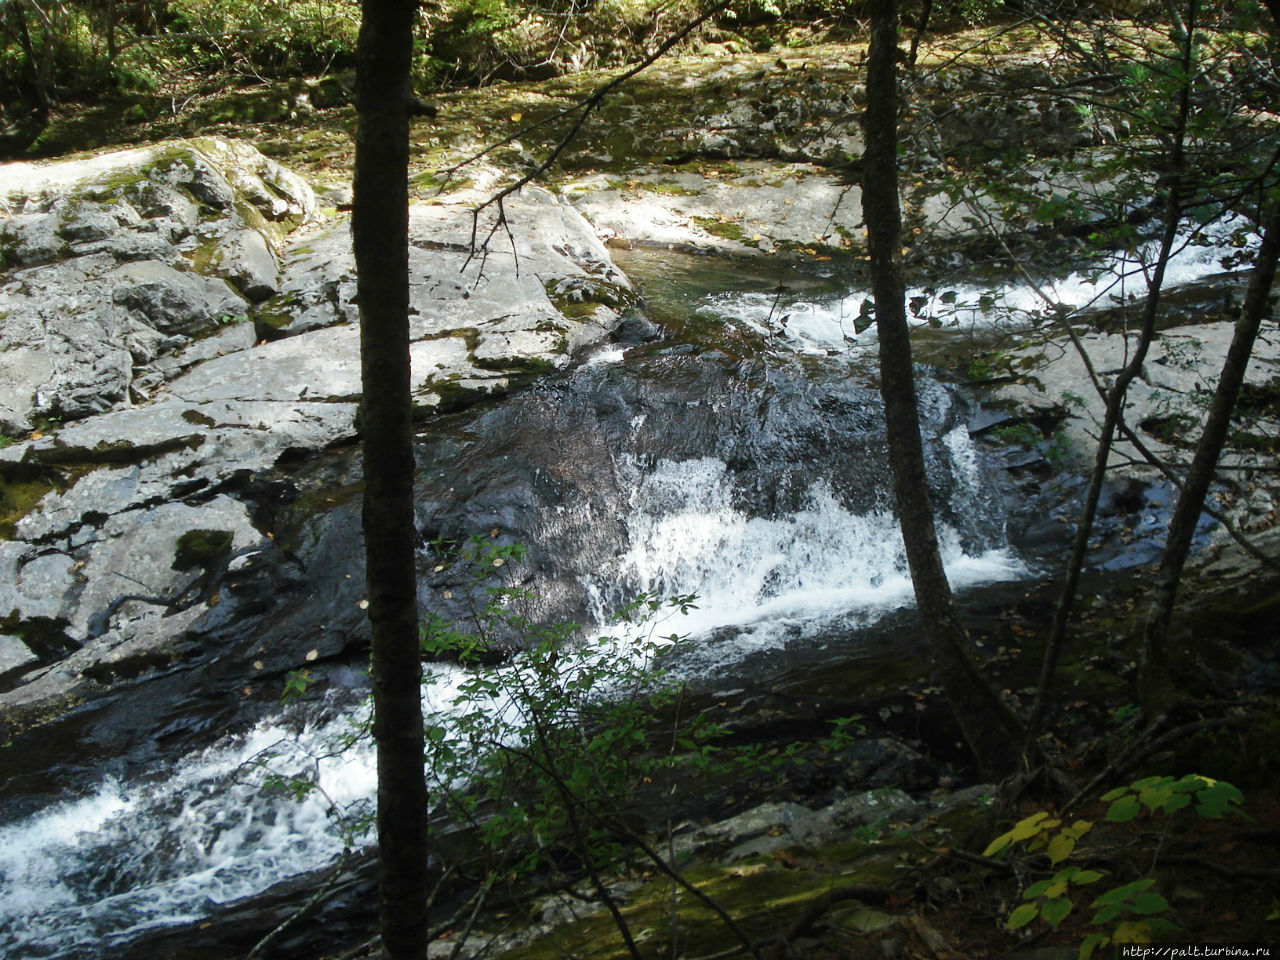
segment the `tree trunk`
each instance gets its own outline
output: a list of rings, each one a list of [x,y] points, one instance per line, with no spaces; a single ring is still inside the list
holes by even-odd
[[[1198,444],[1172,517],[1150,605],[1143,623],[1139,679],[1140,698],[1145,715],[1155,718],[1173,702],[1174,690],[1169,667],[1168,633],[1178,588],[1195,529],[1229,430],[1231,419],[1262,319],[1269,313],[1268,303],[1280,250],[1280,209],[1268,217],[1245,299]]]
[[[420,703],[421,668],[416,597],[412,435],[408,319],[408,155],[411,39],[417,0],[363,0],[363,18],[358,40],[356,94],[358,115],[352,227],[360,313],[363,398],[361,409],[364,479],[363,523],[367,561],[367,589],[372,637],[372,683],[378,770],[377,822],[380,865],[380,915],[385,956],[394,960],[424,960],[427,944],[427,798],[423,762],[423,722]]]
[[[1132,353],[1105,395],[1105,410],[1093,467],[1046,643],[1036,693],[1027,721],[1023,748],[1024,764],[1028,765],[1041,729],[1058,662],[1074,608],[1115,437],[1123,415],[1129,386],[1141,371],[1155,334],[1165,274],[1176,246],[1184,210],[1185,146],[1192,109],[1193,57],[1199,0],[1189,0],[1186,19],[1175,24],[1173,39],[1180,43],[1180,67],[1184,80],[1179,89],[1174,123],[1163,178],[1165,188],[1164,223],[1159,251],[1150,272],[1138,338]]]
[[[871,7],[872,34],[868,65],[863,194],[879,342],[881,387],[895,494],[917,605],[930,648],[931,660],[964,736],[986,778],[1006,774],[1015,768],[1020,728],[1011,711],[999,699],[967,652],[967,641],[942,564],[927,483],[913,375],[900,246],[901,234],[897,163],[897,85],[896,70],[898,23],[896,0],[872,0]]]

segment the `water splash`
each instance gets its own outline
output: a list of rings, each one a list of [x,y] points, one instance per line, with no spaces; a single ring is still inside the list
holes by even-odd
[[[597,617],[606,614],[609,606],[641,592],[698,594],[698,609],[675,624],[680,632],[703,637],[732,626],[736,636],[730,647],[718,644],[721,656],[738,656],[754,648],[779,644],[786,635],[812,635],[829,627],[832,620],[863,623],[912,601],[912,589],[901,533],[889,506],[862,513],[851,512],[824,481],[812,484],[802,509],[777,517],[752,516],[735,505],[730,470],[720,459],[702,458],[680,462],[660,461],[651,473],[637,479],[628,526],[630,548],[592,589]],[[956,587],[1015,578],[1026,571],[1007,547],[966,553],[956,530],[944,526],[940,534],[947,571]],[[977,488],[977,463],[962,427],[947,438],[959,471]]]
[[[211,908],[263,891],[275,882],[322,867],[341,854],[347,841],[334,816],[335,808],[347,810],[371,796],[376,777],[371,750],[365,745],[335,756],[331,744],[349,729],[350,718],[342,717],[297,732],[293,724],[278,719],[259,725],[246,736],[226,740],[176,763],[170,776],[124,783],[109,777],[87,796],[66,800],[28,819],[0,828],[0,956],[92,958],[103,956],[103,946],[123,944],[144,930],[207,916]],[[319,787],[300,800],[267,788],[266,779],[271,775],[306,777]]]

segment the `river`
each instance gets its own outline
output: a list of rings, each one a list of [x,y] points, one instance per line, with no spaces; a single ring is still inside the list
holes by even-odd
[[[651,316],[675,334],[670,339],[608,346],[573,371],[546,379],[500,403],[449,415],[425,427],[419,439],[418,519],[423,541],[499,531],[501,542],[524,542],[530,553],[516,574],[536,590],[539,617],[573,619],[598,633],[610,610],[640,592],[698,594],[697,608],[675,626],[692,637],[679,669],[709,676],[756,653],[798,643],[856,642],[859,628],[910,602],[910,583],[894,518],[872,356],[874,328],[859,330],[866,297],[820,267],[801,274],[781,263],[741,263],[635,251],[618,259],[646,296]],[[0,954],[13,958],[98,958],[120,954],[148,930],[198,920],[225,904],[257,895],[284,879],[324,868],[354,842],[342,825],[370,804],[376,778],[369,744],[334,750],[364,709],[359,665],[318,664],[328,691],[319,697],[273,709],[246,729],[132,765],[66,786],[55,800],[0,826]],[[966,427],[975,406],[961,390],[925,378],[920,385],[931,482],[936,486],[947,570],[957,588],[1026,576],[1034,562],[1011,545],[1006,484]],[[912,290],[913,311],[923,326],[971,333],[993,323],[1041,320],[1048,307],[1025,285],[995,284]],[[299,540],[314,545],[340,528],[348,539],[359,515],[351,497],[334,496],[334,508],[318,519],[297,508]],[[1078,305],[1116,294],[1114,271],[1099,269],[1060,279],[1055,297]],[[465,596],[423,551],[421,600],[434,609],[461,611]],[[1215,270],[1216,249],[1190,246],[1175,265],[1173,282],[1188,282]],[[347,451],[313,472],[336,489],[351,490],[356,458]],[[445,711],[461,668],[435,665],[428,707]],[[299,774],[319,787],[300,799],[270,783]],[[354,566],[326,572],[330,578],[361,576]]]

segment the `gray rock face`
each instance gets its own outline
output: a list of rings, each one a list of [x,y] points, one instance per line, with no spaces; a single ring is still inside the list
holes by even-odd
[[[195,340],[217,330],[221,322],[248,315],[249,301],[270,296],[278,283],[275,251],[292,229],[315,215],[315,199],[304,182],[247,146],[202,139],[123,151],[86,160],[9,164],[0,169],[0,275],[0,428],[10,434],[28,431],[40,418],[76,419],[146,400],[174,365],[154,362],[178,353]]]
[[[341,585],[341,614],[321,598],[302,605],[287,640],[245,637],[244,619],[274,609],[278,591],[307,591],[299,561],[272,539],[271,504],[297,496],[287,465],[354,439],[361,388],[354,263],[345,219],[285,244],[286,234],[315,208],[308,187],[247,147],[202,140],[47,166],[21,165],[2,198],[11,215],[0,223],[5,265],[0,281],[0,411],[6,430],[23,431],[51,413],[66,420],[0,449],[0,481],[44,485],[44,496],[14,524],[15,539],[0,542],[0,612],[7,638],[0,646],[0,709],[33,708],[70,695],[87,696],[119,679],[222,648],[230,637],[279,670],[300,665],[305,652],[332,654],[358,635],[360,577],[331,572]],[[490,249],[471,257],[471,209],[456,204],[416,205],[411,216],[413,391],[424,412],[503,391],[545,369],[561,368],[613,329],[632,300],[630,287],[580,214],[547,191],[528,188],[505,207],[511,236],[495,235]],[[359,546],[319,544],[325,567],[357,561]]]
[[[104,281],[111,285],[112,301],[124,310],[131,311],[142,324],[164,334],[196,334],[224,319],[245,312],[245,302],[225,281],[179,270],[160,262],[149,260],[120,266],[105,277]]]
[[[1138,375],[1128,388],[1125,421],[1143,435],[1144,444],[1165,458],[1180,444],[1195,443],[1233,333],[1233,324],[1225,322],[1171,328],[1158,334]],[[1012,355],[1032,362],[1027,375],[1018,383],[1000,388],[998,396],[1028,410],[1064,416],[1061,429],[1072,450],[1082,456],[1093,453],[1097,426],[1104,416],[1104,405],[1093,388],[1083,360],[1065,340],[1040,347],[1022,347]],[[1083,332],[1081,342],[1096,369],[1108,372],[1121,369],[1133,352],[1134,338],[1119,334]],[[1245,382],[1255,388],[1268,388],[1280,378],[1280,344],[1261,336],[1255,345]],[[1133,467],[1143,459],[1127,440],[1117,439],[1111,454],[1112,470],[1146,477],[1155,476],[1155,468]],[[1238,447],[1223,454],[1222,464],[1237,467],[1268,461],[1270,452],[1251,453]],[[1280,436],[1280,421],[1262,415],[1240,425],[1263,439]]]

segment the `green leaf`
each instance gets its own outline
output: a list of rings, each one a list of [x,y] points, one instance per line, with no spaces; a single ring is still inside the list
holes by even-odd
[[[1155,879],[1145,878],[1115,888],[1101,895],[1092,902],[1091,907],[1095,908],[1113,905],[1123,905],[1124,901],[1145,891],[1155,884]]]
[[[1012,931],[1022,928],[1032,921],[1039,912],[1038,905],[1034,903],[1027,903],[1019,906],[1012,911],[1005,925],[1007,930]]]
[[[1080,947],[1078,956],[1079,960],[1090,960],[1095,949],[1099,946],[1108,944],[1110,941],[1110,936],[1105,933],[1097,932],[1091,934],[1085,938]]]
[[[1104,802],[1111,802],[1125,795],[1130,790],[1126,787],[1121,787],[1112,790],[1101,796],[1100,800]]]
[[[1119,904],[1114,904],[1105,907],[1097,912],[1091,922],[1094,924],[1099,924],[1106,923],[1118,916],[1122,912],[1123,906]]]
[[[1056,929],[1071,911],[1073,906],[1072,902],[1067,897],[1057,897],[1046,901],[1041,909],[1040,914],[1043,919]]]
[[[1133,819],[1139,811],[1140,805],[1136,796],[1126,795],[1111,804],[1105,818],[1108,822],[1127,822]]]
[[[1093,883],[1105,876],[1102,872],[1089,870],[1082,870],[1073,877],[1073,882],[1080,885],[1084,885]]]
[[[1168,911],[1171,907],[1163,896],[1154,892],[1146,892],[1135,897],[1129,905],[1129,909],[1136,914],[1146,915]]]
[[[1022,899],[1034,899],[1045,894],[1048,889],[1054,884],[1056,878],[1049,878],[1035,883],[1028,887],[1022,894]]]
[[[1143,789],[1139,794],[1138,799],[1149,811],[1154,812],[1159,808],[1163,808],[1165,803],[1172,797],[1172,789],[1167,785]]]

